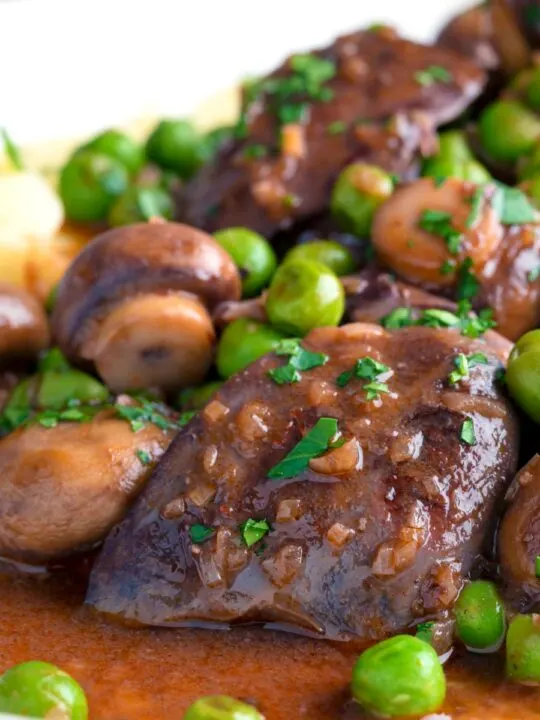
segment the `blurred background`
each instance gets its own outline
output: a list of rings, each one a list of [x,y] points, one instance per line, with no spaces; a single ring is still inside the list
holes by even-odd
[[[468,0],[375,0],[333,0],[319,3],[306,0],[273,0],[268,4],[246,0],[129,0],[0,0],[0,126],[7,127],[17,143],[32,143],[50,139],[77,137],[111,125],[125,124],[137,118],[190,114],[209,98],[237,83],[242,78],[269,70],[291,52],[324,44],[338,35],[374,22],[390,22],[413,38],[429,40],[448,17],[473,4]]]

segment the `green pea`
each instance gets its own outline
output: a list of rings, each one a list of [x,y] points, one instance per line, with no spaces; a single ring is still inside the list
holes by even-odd
[[[511,100],[501,100],[493,103],[484,110],[480,117],[478,127],[481,142],[485,150],[494,160],[506,163],[514,163],[522,156],[527,155],[533,148],[540,135],[540,118],[521,103]]]
[[[146,141],[146,154],[149,160],[161,167],[173,171],[184,179],[189,179],[209,157],[209,149],[203,138],[188,120],[162,120],[154,129]]]
[[[234,136],[234,127],[230,126],[222,126],[213,129],[206,134],[204,140],[207,146],[209,157],[213,157],[217,153],[221,146]]]
[[[340,225],[345,231],[350,232],[360,237],[369,237],[373,218],[378,207],[392,195],[394,186],[392,177],[380,167],[363,163],[355,163],[346,167],[340,174],[334,186],[331,197],[331,210]]]
[[[313,260],[323,264],[329,268],[338,276],[346,275],[353,272],[356,268],[356,263],[350,250],[338,242],[329,240],[315,240],[298,245],[290,250],[285,256],[283,262],[302,260]]]
[[[540,330],[532,330],[523,335],[516,343],[511,353],[506,372],[506,384],[511,395],[516,402],[535,422],[540,423]]]
[[[521,159],[518,166],[518,175],[521,180],[525,180],[533,178],[540,174],[540,143],[537,143],[529,154]]]
[[[56,372],[63,372],[71,370],[71,366],[59,348],[53,347],[43,353],[38,363],[38,368],[39,372],[45,372],[49,371]]]
[[[39,661],[31,661],[14,666],[0,677],[0,712],[10,713],[38,718],[45,718],[55,710],[60,711],[67,720],[88,720],[88,706],[84,692],[78,683],[68,674],[51,664]]]
[[[206,405],[223,384],[221,381],[210,382],[198,387],[186,388],[179,393],[177,405],[184,411],[197,411]]]
[[[446,694],[446,680],[438,657],[433,647],[419,638],[407,635],[397,635],[370,648],[362,653],[353,668],[351,689],[354,698],[367,710],[376,715],[387,717],[418,715],[437,711],[443,702]]]
[[[46,372],[42,375],[37,396],[37,407],[44,409],[51,409],[58,410],[66,407],[70,400],[76,400],[82,403],[92,403],[101,404],[107,401],[110,393],[106,387],[89,375],[78,370],[70,370],[62,372]]]
[[[115,227],[147,221],[154,217],[172,220],[174,213],[174,204],[168,192],[160,187],[140,187],[134,186],[127,189],[113,204],[108,214],[108,221],[111,226]]]
[[[540,111],[540,68],[535,68],[532,72],[528,85],[526,94],[527,98],[527,101],[531,108],[538,112]]]
[[[242,277],[242,287],[244,297],[251,297],[257,295],[269,282],[277,267],[277,261],[275,253],[266,239],[257,233],[246,228],[236,227],[222,230],[215,233],[214,238],[228,253],[240,270]]]
[[[266,311],[271,324],[284,332],[298,336],[303,336],[316,327],[339,325],[345,309],[345,297],[343,287],[337,276],[326,266],[313,260],[294,260],[281,265],[276,272],[269,289],[266,304]]]
[[[260,713],[252,706],[227,696],[208,696],[198,700],[190,706],[184,716],[183,720],[265,720],[264,716]]]
[[[487,182],[492,179],[487,169],[476,160],[468,145],[465,134],[461,131],[451,130],[439,134],[439,152],[425,161],[422,175],[429,177],[438,178],[454,177],[479,184]]]
[[[121,163],[126,169],[130,175],[134,175],[140,170],[144,163],[145,158],[142,146],[125,133],[114,129],[110,129],[98,135],[88,142],[83,148],[107,155]]]
[[[286,335],[268,325],[246,318],[239,318],[228,325],[223,332],[218,344],[216,358],[216,366],[220,376],[226,379],[239,372],[259,358],[273,350]]]
[[[67,217],[76,221],[96,221],[105,219],[109,210],[116,198],[120,196],[126,190],[129,180],[128,172],[120,162],[104,154],[86,150],[75,154],[65,165],[60,173],[59,190]]]
[[[482,650],[492,649],[496,650],[504,637],[505,629],[505,617],[504,606],[495,585],[490,581],[478,580],[469,583],[463,588],[455,605],[456,633],[459,638],[468,648]]]
[[[510,679],[526,684],[540,684],[540,615],[517,615],[510,621],[506,639],[506,673]]]

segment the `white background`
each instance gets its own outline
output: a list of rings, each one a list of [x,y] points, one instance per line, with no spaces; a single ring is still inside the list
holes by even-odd
[[[336,35],[373,22],[391,22],[413,38],[429,40],[446,19],[471,4],[470,0],[267,0],[60,0],[0,0],[0,126],[5,126],[18,142],[77,136],[108,125],[123,123],[142,115],[182,115],[190,112],[205,98],[236,83],[240,78],[270,69],[290,52],[327,43]]]

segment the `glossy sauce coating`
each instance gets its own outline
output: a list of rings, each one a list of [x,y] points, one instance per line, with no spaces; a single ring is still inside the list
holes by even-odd
[[[268,377],[268,370],[284,364],[285,358],[271,353],[228,381],[205,408],[175,439],[128,518],[109,536],[91,577],[88,602],[99,610],[130,623],[176,626],[197,623],[277,622],[328,639],[371,641],[402,630],[423,618],[441,615],[455,600],[463,580],[489,532],[491,515],[515,469],[517,445],[515,417],[494,383],[499,361],[486,343],[461,337],[456,331],[414,327],[390,333],[375,325],[354,324],[312,331],[303,346],[330,356],[326,364],[308,371],[294,385],[278,385]],[[336,418],[345,444],[311,461],[307,469],[286,480],[267,479],[268,473],[323,416]],[[387,365],[388,393],[369,401],[359,379],[339,388],[336,379],[366,355]],[[457,353],[485,352],[486,362],[473,368],[467,380],[452,388],[447,381]],[[273,527],[261,547],[245,547],[238,526],[249,518],[264,519]],[[198,546],[190,541],[189,528],[194,522],[214,528],[214,536]],[[475,424],[476,444],[468,444],[459,439],[465,421]]]
[[[348,685],[357,652],[347,645],[327,643],[282,633],[246,628],[225,632],[197,630],[162,630],[122,628],[99,619],[82,606],[85,584],[75,567],[71,572],[71,581],[59,576],[41,580],[34,578],[25,582],[0,574],[0,673],[16,663],[37,658],[52,662],[69,672],[81,683],[88,697],[92,720],[178,720],[194,700],[204,695],[224,693],[252,702],[271,720],[366,720],[359,710],[349,705]],[[538,690],[504,682],[502,657],[469,656],[462,658],[453,657],[445,664],[448,686],[447,700],[442,710],[455,720],[533,720],[540,716],[540,697]]]
[[[189,185],[181,203],[180,214],[188,223],[209,229],[239,225],[251,228],[269,236],[299,220],[323,211],[328,205],[330,188],[338,173],[348,163],[359,159],[405,176],[417,173],[416,162],[422,151],[433,151],[433,128],[458,116],[480,93],[485,83],[484,73],[469,60],[443,48],[423,46],[400,38],[390,27],[372,31],[362,31],[341,37],[315,55],[335,63],[337,75],[325,85],[334,94],[329,100],[312,102],[300,122],[285,127],[294,128],[295,142],[276,147],[276,138],[281,137],[279,124],[272,109],[272,99],[262,93],[251,105],[247,113],[247,138],[226,144],[213,162],[208,164]],[[449,74],[448,82],[431,84],[425,88],[417,79],[417,74],[433,66],[443,67]],[[266,148],[265,158],[251,158],[246,151],[252,144]],[[278,80],[291,73],[288,61],[269,77]],[[328,128],[337,122],[343,125],[342,131],[334,133]]]

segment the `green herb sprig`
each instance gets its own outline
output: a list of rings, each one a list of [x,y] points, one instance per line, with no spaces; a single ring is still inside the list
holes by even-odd
[[[308,468],[311,459],[318,457],[328,450],[331,442],[338,432],[338,421],[333,418],[322,417],[318,419],[314,426],[292,449],[282,460],[269,471],[267,476],[272,479],[280,479],[293,478]]]
[[[283,340],[279,343],[275,350],[276,354],[282,356],[288,356],[288,360],[286,364],[268,371],[268,375],[279,385],[296,383],[301,380],[301,371],[306,371],[325,364],[329,361],[329,356],[323,353],[313,352],[306,349],[302,346],[299,339],[292,338]]]

